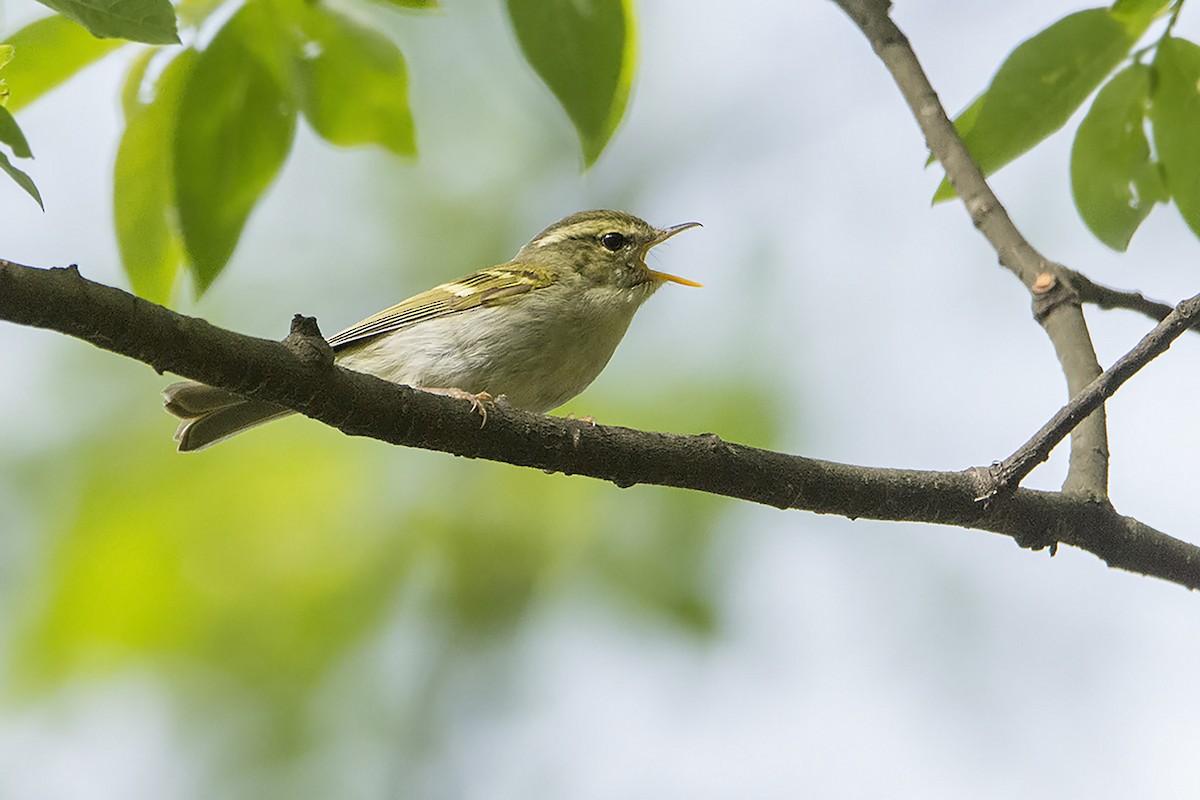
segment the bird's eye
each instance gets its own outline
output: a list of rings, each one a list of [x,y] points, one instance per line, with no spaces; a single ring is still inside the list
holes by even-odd
[[[627,238],[622,234],[618,232],[607,232],[601,236],[600,241],[603,247],[613,252],[620,250],[627,242]]]

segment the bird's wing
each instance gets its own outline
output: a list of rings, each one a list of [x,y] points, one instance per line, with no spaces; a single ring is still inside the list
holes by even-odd
[[[414,296],[376,314],[330,337],[329,344],[336,349],[431,320],[479,307],[496,305],[512,298],[550,286],[556,277],[551,270],[531,264],[514,262],[480,271],[438,286]]]

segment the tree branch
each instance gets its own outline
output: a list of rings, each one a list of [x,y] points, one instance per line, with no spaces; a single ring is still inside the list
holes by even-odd
[[[1082,302],[1093,304],[1103,310],[1123,309],[1138,312],[1159,322],[1163,320],[1176,309],[1169,304],[1149,299],[1139,292],[1119,290],[1096,283],[1081,273],[1071,270],[1066,270],[1070,281]],[[1200,333],[1200,327],[1193,325],[1191,330]]]
[[[1166,351],[1173,341],[1195,325],[1200,317],[1200,294],[1184,301],[1134,347],[1077,395],[1043,426],[1031,439],[1004,461],[990,470],[994,485],[981,499],[988,500],[1017,486],[1029,472],[1048,458],[1051,451],[1080,421],[1114,394],[1120,386],[1152,360]]]
[[[986,471],[941,472],[860,467],[772,452],[725,441],[712,434],[688,436],[640,431],[527,413],[500,405],[490,408],[485,427],[464,401],[415,390],[335,366],[326,358],[310,319],[295,322],[287,344],[241,335],[82,278],[75,267],[45,270],[0,261],[0,319],[61,332],[154,367],[287,407],[349,433],[392,443],[600,479],[623,487],[650,484],[690,489],[779,507],[861,518],[953,525],[1007,535],[1023,547],[1039,549],[1065,543],[1093,553],[1111,566],[1200,589],[1200,549],[1115,512],[1108,503],[1077,495],[1019,489],[991,504],[975,501],[990,485]]]
[[[964,145],[903,32],[890,20],[888,0],[833,0],[862,31],[900,89],[924,135],[929,151],[938,159],[975,224],[996,252],[1000,263],[1020,279],[1031,293],[1034,314],[1049,336],[1067,381],[1069,397],[1079,394],[1101,371],[1082,312],[1079,297],[1062,267],[1046,259],[1019,232]],[[1099,499],[1107,496],[1108,450],[1104,410],[1101,405],[1072,431],[1069,469],[1063,491],[1082,493]]]

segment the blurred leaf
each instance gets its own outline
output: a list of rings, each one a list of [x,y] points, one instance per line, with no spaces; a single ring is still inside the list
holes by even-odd
[[[700,633],[709,633],[714,615],[704,562],[720,500],[656,487],[622,490],[586,479],[546,475],[502,465],[481,463],[462,466],[449,486],[431,489],[431,497],[411,516],[410,525],[424,534],[427,548],[438,565],[439,606],[451,627],[464,637],[506,635],[521,624],[532,605],[549,602],[555,592],[573,590],[582,581],[615,597],[619,606]]]
[[[666,621],[686,632],[699,636],[712,636],[717,626],[713,578],[718,571],[710,562],[710,549],[718,520],[728,501],[674,490],[645,488],[628,490],[642,508],[635,513],[620,507],[621,499],[613,498],[606,525],[597,535],[591,557],[595,569],[603,576],[606,587],[619,603],[640,616]]]
[[[283,164],[290,149],[295,128],[296,111],[292,99],[274,76],[275,66],[261,60],[262,38],[269,38],[272,31],[263,29],[261,8],[252,2],[237,12],[199,56],[183,88],[174,137],[174,178],[180,227],[198,292],[203,292],[226,266],[250,213]]]
[[[714,580],[720,573],[720,566],[712,560],[711,546],[723,514],[735,504],[725,499],[678,490],[646,487],[627,490],[612,498],[589,559],[602,574],[610,590],[624,604],[646,616],[666,620],[696,636],[712,635],[719,621],[714,596]],[[660,395],[641,393],[634,416],[638,428],[698,433],[718,430],[722,438],[771,448],[779,436],[780,409],[777,397],[766,391],[755,380],[735,381],[715,386],[711,382],[672,385]],[[702,396],[706,402],[681,408],[677,398]]]
[[[4,44],[0,44],[0,68],[2,68],[10,62],[13,56],[14,48],[10,45]],[[6,81],[0,77],[0,107],[5,106],[9,97],[9,92]]]
[[[172,423],[164,414],[144,436],[118,421],[97,428],[99,441],[75,441],[70,449],[17,470],[37,502],[65,522],[62,531],[44,531],[45,567],[25,583],[32,603],[17,596],[18,636],[7,639],[12,665],[5,673],[18,692],[47,692],[120,674],[165,687],[192,731],[214,731],[254,770],[310,765],[314,740],[344,740],[345,728],[330,729],[329,706],[343,702],[348,681],[366,698],[389,697],[362,711],[371,727],[398,713],[386,729],[388,758],[426,757],[447,712],[445,691],[458,697],[463,684],[446,678],[480,666],[480,644],[517,664],[521,655],[520,625],[562,596],[609,605],[615,617],[702,639],[716,630],[722,562],[712,551],[714,537],[735,503],[655,486],[621,490],[602,482],[382,446],[300,419],[276,423],[196,456],[178,456],[168,440]],[[743,383],[732,389],[708,381],[657,396],[637,395],[632,410],[612,412],[616,422],[654,413],[686,430],[733,430],[739,438],[769,443],[778,418],[778,396]],[[503,679],[488,667],[488,697],[501,693]],[[277,785],[255,773],[253,798]],[[704,403],[678,403],[702,387]]]
[[[344,146],[378,144],[397,154],[410,155],[415,153],[413,122],[407,99],[407,72],[402,54],[387,38],[319,5],[296,3],[296,30],[297,40],[294,60],[297,79],[297,100],[304,114],[318,134],[331,143]]]
[[[27,141],[18,124],[7,109],[0,107],[0,142],[9,146],[16,157],[21,158],[33,158]]]
[[[37,201],[40,207],[44,210],[44,205],[40,193],[32,179],[25,173],[12,164],[5,153],[0,152],[0,170],[6,173],[22,188],[32,197]]]
[[[1191,42],[1173,37],[1167,37],[1159,44],[1153,65],[1157,79],[1152,96],[1150,114],[1156,151],[1164,170],[1167,187],[1185,221],[1196,235],[1200,237],[1200,154],[1197,149],[1197,142],[1200,138],[1200,47]]]
[[[440,3],[436,0],[379,0],[385,4],[397,6],[397,7],[409,9],[436,9],[440,8]]]
[[[295,40],[300,35],[294,30],[298,25],[297,8],[311,4],[311,0],[248,0],[235,17],[239,33],[239,45],[268,72],[287,96],[291,105],[295,106],[294,75]]]
[[[169,0],[38,0],[43,4],[83,26],[95,36],[101,38],[117,38],[153,44],[173,44],[179,42],[174,10]]]
[[[632,82],[635,56],[634,19],[631,0],[507,0],[509,15],[526,59],[559,100],[577,129],[586,165],[591,166],[602,152],[623,116]]]
[[[1111,7],[1110,12],[1113,17],[1126,23],[1136,29],[1140,29],[1139,34],[1156,18],[1166,10],[1172,0],[1116,0]]]
[[[203,24],[215,11],[223,5],[223,0],[175,0],[175,8],[179,25],[184,28],[196,28]]]
[[[179,270],[182,248],[174,223],[172,147],[180,95],[199,57],[195,50],[186,49],[173,59],[156,80],[150,98],[141,97],[146,68],[156,51],[147,51],[132,68],[126,82],[123,100],[126,125],[118,150],[114,167],[114,223],[123,266],[136,294],[155,302],[167,303]]]
[[[1129,53],[1144,29],[1116,20],[1106,9],[1098,8],[1074,13],[1060,20],[1018,46],[1000,67],[986,91],[975,103],[980,103],[973,125],[965,113],[956,120],[956,125],[970,153],[986,175],[990,175],[1062,127],[1083,102]],[[934,196],[935,203],[954,197],[956,192],[944,178]]]
[[[154,664],[167,667],[191,664],[261,692],[260,699],[283,704],[304,702],[305,694],[344,653],[346,647],[374,628],[390,607],[398,578],[404,574],[410,551],[405,539],[380,533],[366,467],[349,457],[350,449],[315,445],[313,438],[261,435],[197,458],[180,457],[170,446],[166,428],[147,436],[104,440],[86,456],[85,482],[77,498],[73,522],[50,556],[43,605],[31,609],[17,651],[20,683],[31,689],[45,689],[75,677]]]
[[[1074,198],[1081,217],[1098,239],[1115,250],[1124,251],[1134,233],[1158,201],[1165,198],[1159,169],[1150,159],[1150,149],[1145,130],[1152,73],[1151,67],[1134,64],[1119,73],[1100,90],[1078,130],[1071,155],[1071,173]]]
[[[716,625],[714,579],[721,571],[710,559],[710,546],[722,516],[730,501],[662,487],[638,487],[622,490],[597,481],[477,462],[454,462],[454,474],[425,479],[418,507],[411,513],[409,527],[423,532],[425,547],[439,563],[440,604],[452,627],[464,634],[497,635],[519,626],[532,606],[552,602],[555,592],[602,591],[622,609],[701,637],[711,634]],[[675,385],[662,395],[640,394],[635,408],[606,406],[605,414],[650,429],[702,431],[718,430],[732,438],[768,445],[777,437],[778,408],[775,399],[749,382],[732,388],[707,382],[697,387]],[[706,402],[679,406],[678,397],[702,394]],[[593,396],[587,407],[594,409],[598,401]]]
[[[103,56],[127,43],[120,40],[101,40],[91,35],[85,28],[59,15],[54,15],[34,22],[12,35],[7,41],[14,49],[12,63],[5,68],[4,75],[11,92],[8,108],[14,112],[27,105]]]
[[[531,513],[520,513],[517,498],[530,497],[531,486],[526,477],[484,467],[467,471],[473,475],[487,475],[488,481],[473,484],[465,502],[439,508],[431,504],[415,510],[410,524],[426,536],[426,545],[438,568],[438,606],[453,630],[465,638],[509,632],[521,622],[540,585],[544,584],[564,546],[571,541],[574,527],[566,515],[573,504],[566,499],[573,496],[584,510],[592,505],[572,491],[545,491],[539,494],[539,507]]]

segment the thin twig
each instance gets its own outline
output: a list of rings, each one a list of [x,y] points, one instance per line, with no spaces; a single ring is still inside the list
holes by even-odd
[[[1055,446],[1088,414],[1107,400],[1131,377],[1152,360],[1166,351],[1172,342],[1200,320],[1200,294],[1181,303],[1167,315],[1165,319],[1123,356],[1062,408],[1027,442],[1001,463],[990,470],[994,484],[981,496],[980,500],[989,500],[1015,487],[1039,464],[1045,461]]]
[[[979,166],[969,154],[906,38],[890,17],[888,0],[833,0],[863,32],[902,93],[924,135],[931,153],[938,159],[974,223],[994,249],[1001,264],[1015,274],[1031,292],[1034,313],[1050,339],[1067,380],[1069,396],[1076,395],[1101,372],[1078,299],[1069,282],[1058,278],[1060,267],[1044,257],[1020,233],[989,186]],[[1107,496],[1108,452],[1104,411],[1101,405],[1072,432],[1070,463],[1064,490],[1084,493],[1100,499]]]
[[[1094,282],[1084,275],[1072,270],[1066,270],[1066,274],[1073,285],[1082,302],[1092,304],[1104,310],[1118,309],[1134,311],[1160,322],[1165,319],[1175,308],[1169,304],[1149,299],[1139,292],[1114,289]],[[1192,328],[1199,333],[1200,328]]]

